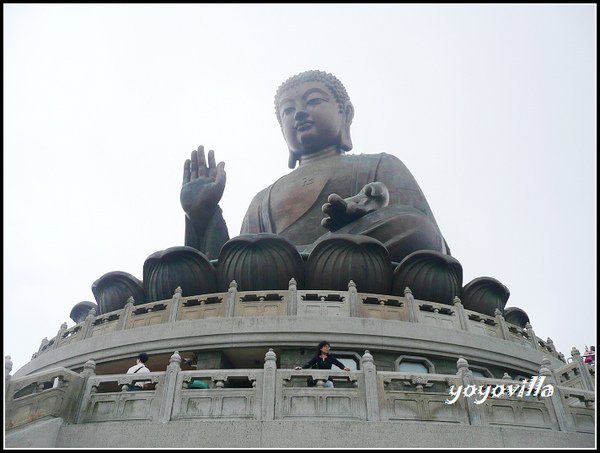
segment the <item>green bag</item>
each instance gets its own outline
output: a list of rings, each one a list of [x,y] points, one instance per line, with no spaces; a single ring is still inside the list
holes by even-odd
[[[204,382],[206,381],[198,380],[194,380],[188,384],[188,389],[208,389],[209,387],[208,383]]]

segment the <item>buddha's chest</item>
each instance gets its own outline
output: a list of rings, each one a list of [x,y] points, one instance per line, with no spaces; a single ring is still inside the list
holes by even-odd
[[[277,233],[280,233],[298,220],[317,204],[319,209],[326,200],[329,193],[324,193],[324,189],[335,175],[334,169],[329,166],[307,166],[301,167],[277,181],[271,191],[270,198],[271,219]]]

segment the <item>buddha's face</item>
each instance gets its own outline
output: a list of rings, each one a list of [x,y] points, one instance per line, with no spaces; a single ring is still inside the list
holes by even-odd
[[[290,150],[299,155],[311,154],[317,152],[333,145],[339,146],[345,119],[334,96],[322,82],[310,81],[289,88],[281,94],[278,106],[282,127],[282,132]]]

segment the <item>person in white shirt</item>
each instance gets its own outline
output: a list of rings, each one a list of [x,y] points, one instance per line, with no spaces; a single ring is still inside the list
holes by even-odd
[[[150,370],[146,367],[145,363],[148,361],[149,357],[147,353],[143,352],[138,355],[136,361],[136,365],[132,366],[127,370],[127,374],[137,374],[150,373]],[[144,382],[137,382],[134,384],[129,386],[129,390],[144,390]]]

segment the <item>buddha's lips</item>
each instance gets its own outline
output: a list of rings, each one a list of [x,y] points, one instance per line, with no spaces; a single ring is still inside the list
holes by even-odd
[[[311,121],[306,121],[297,125],[295,128],[299,131],[307,130],[309,128],[313,125],[313,122]]]

